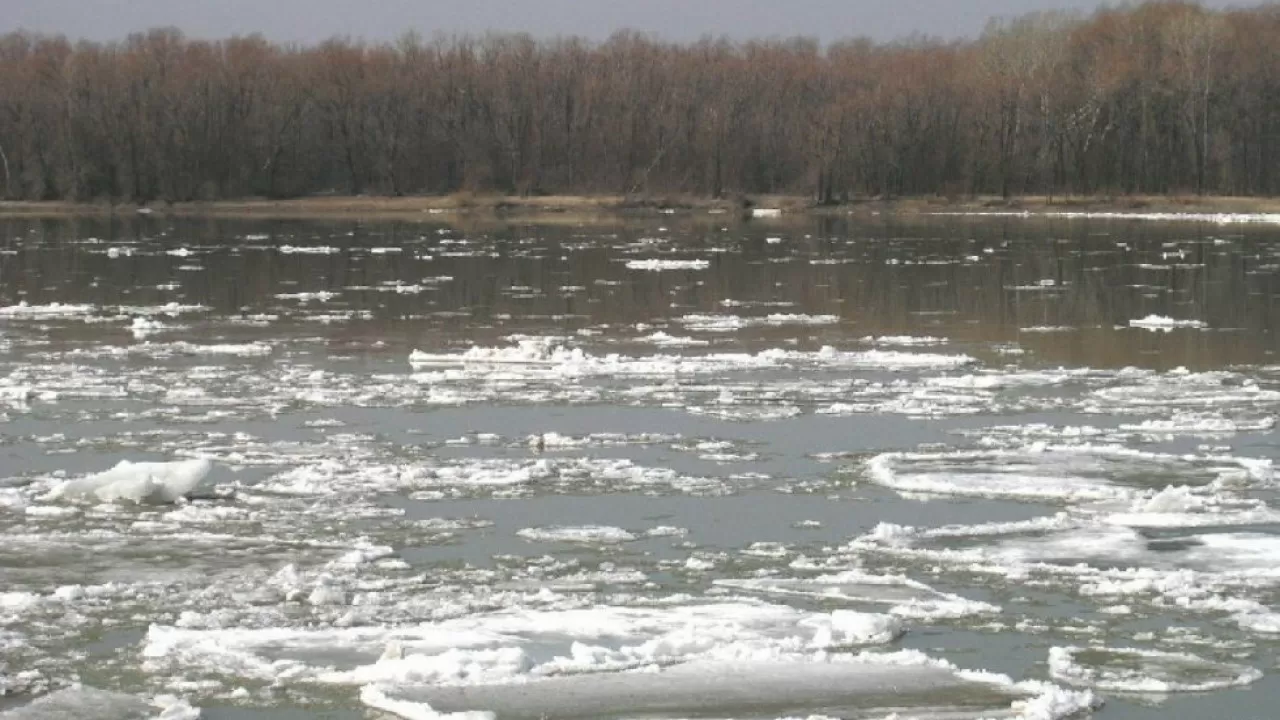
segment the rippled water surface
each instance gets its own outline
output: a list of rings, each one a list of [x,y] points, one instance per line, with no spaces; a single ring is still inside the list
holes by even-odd
[[[1280,230],[1265,226],[1085,219],[969,218],[741,222],[675,215],[605,226],[197,220],[0,220],[0,717],[247,718],[626,718],[927,717],[1270,718],[1280,697],[1280,520],[1273,467],[1280,380],[1275,333],[1280,306]]]

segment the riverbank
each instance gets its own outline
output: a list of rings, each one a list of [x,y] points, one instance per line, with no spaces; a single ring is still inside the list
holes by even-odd
[[[727,218],[771,219],[789,217],[858,215],[993,214],[1018,213],[1052,216],[1079,213],[1137,215],[1280,215],[1280,198],[1197,196],[1026,196],[1006,200],[995,196],[954,199],[938,197],[870,198],[836,205],[816,205],[805,196],[765,195],[725,199],[675,195],[635,196],[605,195],[521,196],[457,194],[442,196],[317,196],[278,200],[254,198],[224,201],[136,204],[0,201],[0,217],[58,217],[140,214],[186,216],[280,218],[368,218],[418,220],[464,217],[510,219],[543,222],[585,223],[648,215],[708,215]]]

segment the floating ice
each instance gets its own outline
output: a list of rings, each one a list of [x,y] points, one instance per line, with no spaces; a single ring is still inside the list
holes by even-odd
[[[1267,410],[1280,406],[1280,391],[1261,387],[1256,380],[1235,373],[1218,371],[1195,373],[1180,368],[1163,374],[1132,373],[1121,379],[1122,383],[1092,391],[1083,401],[1082,406],[1085,411],[1103,413],[1148,413],[1158,411],[1187,411],[1246,412],[1255,417],[1260,410]]]
[[[282,245],[275,248],[282,254],[319,254],[323,255],[334,254],[341,252],[339,248],[328,246],[304,246]]]
[[[927,585],[902,576],[873,575],[857,571],[846,571],[837,574],[807,579],[770,578],[756,579],[723,579],[714,581],[716,585],[766,594],[800,596],[829,601],[837,600],[855,603],[890,606],[889,613],[895,616],[919,619],[953,618],[999,612],[1000,607],[938,591]]]
[[[1061,717],[1089,706],[1093,696],[1042,685],[1017,685],[999,675],[965,672],[915,651],[893,653],[851,652],[856,646],[890,640],[901,631],[897,619],[888,616],[840,610],[826,614],[777,605],[725,602],[702,605],[643,607],[606,606],[566,610],[514,609],[413,626],[314,629],[180,629],[152,625],[142,650],[149,668],[175,664],[242,678],[279,683],[321,683],[360,687],[364,702],[409,718],[438,718],[437,713],[492,712],[503,718],[590,717],[660,713],[680,716],[747,706],[780,714],[812,708],[944,708],[981,716],[1009,714],[1039,720]],[[1057,708],[1053,713],[1036,713],[1046,705]]]
[[[901,632],[900,621],[892,616],[843,610],[830,613],[802,611],[785,605],[729,602],[651,608],[610,606],[565,610],[514,609],[413,626],[313,630],[280,628],[199,630],[152,625],[142,651],[150,664],[173,663],[205,667],[251,679],[274,680],[278,678],[350,685],[409,682],[448,685],[470,685],[528,680],[562,674],[608,672],[695,661],[807,661],[826,658],[833,648],[889,642]],[[400,649],[393,653],[385,652],[391,642]]]
[[[869,481],[901,492],[958,496],[1003,498],[1032,501],[1079,502],[1139,499],[1155,492],[1152,486],[1163,489],[1174,477],[1185,483],[1207,484],[1215,481],[1266,482],[1271,479],[1270,461],[1228,457],[1190,457],[1147,452],[1116,445],[1053,445],[1034,443],[1023,448],[929,453],[894,452],[876,455],[865,463],[865,476]]]
[[[1054,679],[1073,685],[1120,693],[1142,693],[1203,692],[1251,684],[1262,677],[1262,673],[1254,668],[1237,664],[1211,661],[1188,654],[1129,648],[1109,648],[1053,647],[1049,654],[1049,672]]]
[[[100,690],[88,686],[76,685],[71,687],[58,690],[38,698],[25,705],[0,713],[0,720],[82,720],[89,718],[96,720],[196,720],[200,715],[199,711],[180,699],[169,697],[161,697],[150,703],[130,695]]]
[[[698,259],[688,260],[660,259],[646,259],[642,260],[631,260],[626,262],[626,268],[633,270],[656,271],[683,270],[700,270],[708,268],[711,263],[707,260]]]
[[[141,339],[154,334],[170,329],[170,327],[159,321],[141,317],[135,317],[131,324],[130,329],[135,338]]]
[[[1152,314],[1140,319],[1130,320],[1128,325],[1133,328],[1169,332],[1175,329],[1201,329],[1207,326],[1203,321],[1193,320],[1180,320]]]
[[[777,314],[753,317],[746,317],[734,315],[689,314],[679,319],[680,323],[691,330],[709,332],[731,332],[749,327],[813,326],[832,325],[840,322],[840,317],[835,315]]]
[[[968,678],[942,666],[895,664],[891,657],[881,664],[874,656],[859,660],[791,663],[768,661],[696,662],[642,672],[629,672],[552,678],[529,683],[484,685],[464,689],[416,685],[382,689],[385,694],[401,700],[395,712],[410,720],[439,718],[430,708],[462,711],[482,707],[503,719],[528,720],[551,717],[578,720],[607,717],[720,717],[724,712],[749,712],[752,717],[812,716],[811,710],[837,708],[858,717],[880,716],[891,710],[916,716],[916,710],[931,716],[940,712],[948,717],[1008,717],[1012,706],[1022,701],[1017,688]]]
[[[407,720],[496,720],[496,714],[489,711],[469,711],[445,713],[439,713],[433,710],[429,704],[424,701],[415,702],[395,699],[389,696],[381,689],[373,684],[361,688],[360,697],[361,702],[371,708],[396,715]]]
[[[616,527],[588,525],[572,527],[565,526],[521,529],[516,534],[520,537],[531,542],[593,544],[615,544],[633,541],[637,537],[632,533]]]
[[[257,342],[237,344],[203,344],[180,341],[161,343],[145,341],[141,343],[125,347],[102,345],[86,348],[80,348],[67,352],[68,356],[92,358],[142,356],[158,358],[165,358],[179,356],[224,356],[259,357],[270,355],[273,350],[272,345],[264,342]]]
[[[83,304],[65,304],[56,302],[44,305],[31,305],[24,301],[17,305],[0,307],[0,318],[17,319],[56,319],[81,318],[92,314],[97,310],[96,306]]]
[[[461,367],[478,375],[517,379],[605,376],[667,376],[792,367],[813,366],[847,369],[866,368],[889,370],[961,366],[973,362],[970,356],[872,350],[862,351],[839,351],[829,345],[815,352],[780,350],[765,350],[755,354],[729,353],[698,355],[658,355],[635,357],[614,354],[594,356],[580,348],[566,348],[555,338],[521,339],[515,347],[493,348],[474,347],[459,354],[428,353],[414,350],[408,360],[416,369]],[[500,368],[500,376],[493,368]]]
[[[126,500],[138,503],[173,503],[188,496],[200,486],[214,466],[208,458],[182,461],[166,462],[139,462],[121,461],[112,469],[62,484],[49,493],[46,499],[94,500],[108,502]]]
[[[689,347],[706,346],[710,341],[697,339],[685,336],[673,336],[661,331],[659,331],[645,337],[637,338],[638,341],[649,343],[662,347]]]
[[[1120,430],[1149,435],[1185,435],[1203,437],[1222,437],[1244,432],[1259,432],[1272,430],[1276,425],[1276,417],[1270,416],[1247,418],[1228,418],[1219,413],[1187,412],[1175,412],[1171,418],[1159,420],[1146,420],[1139,423],[1120,424]]]
[[[1028,388],[1056,386],[1070,381],[1086,379],[1091,373],[1089,369],[1071,370],[1060,369],[1053,371],[990,371],[979,374],[971,374],[956,376],[942,376],[927,378],[925,382],[926,386],[939,388],[991,390],[1014,388]]]
[[[862,342],[878,346],[892,346],[905,347],[945,345],[949,342],[946,338],[931,336],[867,336],[862,338]]]

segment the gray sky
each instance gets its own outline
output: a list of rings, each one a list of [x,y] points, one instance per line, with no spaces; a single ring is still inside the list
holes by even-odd
[[[372,40],[391,39],[412,28],[428,36],[435,32],[526,31],[538,36],[581,35],[598,39],[621,27],[656,33],[671,40],[691,40],[703,34],[728,35],[736,38],[804,35],[829,40],[860,35],[889,40],[916,32],[947,37],[977,35],[989,17],[1015,15],[1038,9],[1095,9],[1099,0],[0,0],[0,31],[24,29],[95,39],[119,39],[131,31],[171,25],[197,37],[219,37],[257,32],[277,41],[312,41],[340,34]],[[1230,0],[1208,0],[1205,5],[1220,7],[1235,3]]]

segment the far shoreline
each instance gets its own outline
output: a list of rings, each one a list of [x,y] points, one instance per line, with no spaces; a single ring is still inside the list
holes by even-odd
[[[46,201],[0,201],[0,218],[58,218],[153,215],[157,216],[260,219],[355,219],[448,222],[464,219],[541,223],[587,224],[617,222],[648,217],[678,216],[728,220],[753,219],[765,221],[811,217],[932,216],[982,216],[1068,218],[1079,215],[1115,215],[1121,218],[1215,221],[1228,216],[1243,216],[1247,220],[1280,222],[1280,198],[1170,195],[1094,196],[1024,196],[1005,199],[993,195],[961,199],[937,197],[868,198],[830,205],[816,205],[808,196],[756,195],[718,198],[678,195],[560,195],[534,196],[456,194],[432,196],[309,196],[286,199],[251,198],[232,200],[139,204],[127,203]]]

